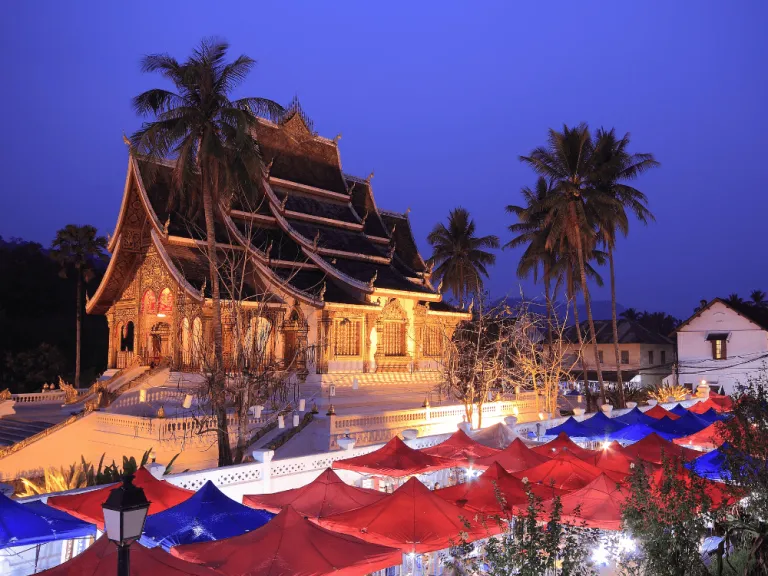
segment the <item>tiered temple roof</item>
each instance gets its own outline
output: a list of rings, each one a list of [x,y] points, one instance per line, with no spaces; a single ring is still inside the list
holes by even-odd
[[[255,128],[267,174],[263,184],[265,195],[253,207],[236,198],[231,207],[221,207],[215,219],[216,241],[222,253],[240,251],[250,263],[245,292],[249,295],[271,293],[277,301],[293,298],[321,308],[327,303],[371,306],[373,293],[396,296],[401,295],[431,303],[433,313],[458,312],[441,301],[441,294],[431,285],[429,270],[419,254],[407,215],[377,209],[370,180],[349,176],[342,171],[337,141],[318,136],[296,103],[278,124],[260,118]],[[195,301],[210,297],[210,287],[206,287],[208,264],[205,254],[205,228],[202,214],[190,219],[188,210],[177,201],[170,202],[172,163],[153,164],[131,152],[127,180],[119,220],[109,246],[113,256],[107,275],[88,305],[89,313],[104,313],[119,298],[142,249],[151,244],[181,285]]]

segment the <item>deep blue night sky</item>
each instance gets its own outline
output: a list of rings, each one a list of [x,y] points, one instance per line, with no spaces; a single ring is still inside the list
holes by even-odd
[[[0,10],[1,108],[4,112],[2,137],[0,235],[25,237],[48,245],[57,229],[68,223],[95,224],[102,233],[112,232],[124,184],[127,156],[121,136],[141,125],[130,106],[130,98],[162,80],[139,72],[138,59],[148,52],[168,52],[182,60],[203,36],[216,35],[230,41],[233,53],[248,53],[260,63],[238,94],[270,97],[286,104],[296,93],[320,134],[331,137],[340,132],[344,170],[363,177],[375,169],[373,184],[380,208],[403,211],[410,206],[416,237],[427,256],[426,233],[451,208],[462,204],[474,214],[480,232],[508,240],[505,204],[519,202],[519,187],[532,184],[535,176],[516,159],[545,140],[547,128],[582,122],[631,132],[634,151],[653,152],[663,166],[639,180],[658,221],[645,229],[637,224],[617,252],[618,300],[626,306],[663,310],[685,318],[701,298],[768,287],[764,252],[768,207],[768,163],[764,160],[767,117],[768,2],[752,1],[533,2],[352,2],[100,2],[5,2]],[[518,252],[501,253],[489,284],[494,296],[520,292],[514,273]],[[596,291],[596,298],[608,298],[607,288]],[[530,280],[521,285],[533,294]]]

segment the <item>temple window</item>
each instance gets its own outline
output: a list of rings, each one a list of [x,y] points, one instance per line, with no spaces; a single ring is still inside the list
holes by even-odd
[[[188,318],[184,317],[182,324],[182,362],[185,366],[191,364],[191,333],[191,329],[190,324]]]
[[[426,326],[424,330],[423,353],[426,356],[430,356],[435,357],[443,355],[443,334],[439,326]]]
[[[334,356],[349,356],[353,357],[360,356],[361,352],[361,321],[357,320],[344,318],[335,322],[334,330],[335,334],[334,345]]]
[[[134,324],[131,320],[128,323],[120,327],[120,346],[119,350],[122,352],[133,352],[134,344]]]
[[[406,332],[406,322],[392,321],[394,322],[383,322],[382,345],[384,356],[406,356],[406,344],[405,340]]]
[[[162,290],[160,295],[158,309],[157,313],[159,317],[164,317],[167,315],[172,313],[173,307],[173,295],[169,287]]]
[[[204,348],[202,322],[200,318],[196,317],[192,323],[192,340],[191,344],[192,356],[192,361],[195,366],[199,366],[200,362],[201,362]]]
[[[157,314],[157,308],[158,304],[156,294],[150,289],[144,293],[142,300],[142,310],[145,314],[149,314],[153,315]]]

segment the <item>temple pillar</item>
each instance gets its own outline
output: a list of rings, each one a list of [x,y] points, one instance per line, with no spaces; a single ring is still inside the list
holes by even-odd
[[[364,315],[362,324],[363,340],[362,348],[363,368],[363,372],[367,373],[371,371],[371,360],[373,349],[371,341],[372,339],[372,331],[376,325],[378,314],[374,313],[368,313]]]
[[[114,309],[110,309],[106,315],[108,326],[108,361],[107,368],[115,368],[116,364],[116,348],[119,346],[115,343],[119,342],[115,334],[116,327],[115,322],[115,314]]]
[[[319,352],[317,364],[317,369],[318,373],[323,374],[328,373],[331,354],[332,339],[333,335],[332,327],[334,316],[334,311],[323,310],[321,316],[318,337],[318,342]]]

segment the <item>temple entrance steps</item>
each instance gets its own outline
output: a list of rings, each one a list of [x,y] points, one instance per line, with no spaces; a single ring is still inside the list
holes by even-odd
[[[36,434],[52,426],[51,423],[40,421],[27,421],[10,418],[4,418],[0,420],[0,446],[9,446]]]

